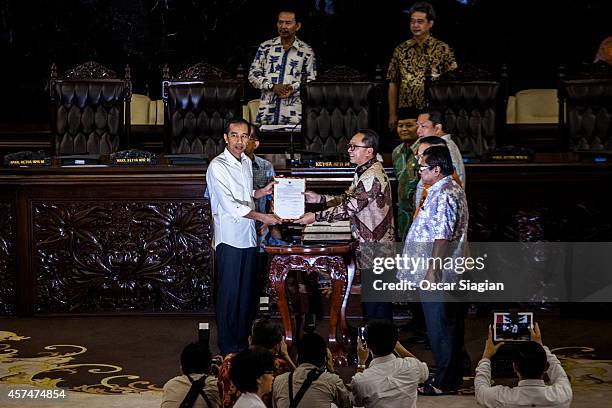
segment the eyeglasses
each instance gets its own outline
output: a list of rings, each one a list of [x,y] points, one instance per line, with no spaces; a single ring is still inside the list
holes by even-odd
[[[228,136],[229,138],[236,139],[240,138],[238,139],[246,140],[250,139],[250,136],[245,134],[231,133]]]
[[[426,165],[424,166],[422,165],[417,169],[421,172],[427,170],[431,170],[436,167],[438,166],[434,165]]]
[[[355,148],[369,148],[372,146],[357,145],[349,143],[347,146],[348,150],[355,150]]]

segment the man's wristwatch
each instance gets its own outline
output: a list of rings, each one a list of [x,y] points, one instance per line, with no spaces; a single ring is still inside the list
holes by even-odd
[[[274,86],[274,84],[271,80],[267,85],[267,89],[270,90],[272,90]]]

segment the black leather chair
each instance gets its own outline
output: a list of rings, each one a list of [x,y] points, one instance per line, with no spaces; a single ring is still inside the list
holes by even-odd
[[[457,69],[446,73],[434,81],[426,74],[425,93],[429,109],[440,112],[442,116],[444,130],[452,135],[453,139],[463,153],[467,155],[480,156],[495,148],[497,144],[497,138],[503,134],[506,119],[507,91],[507,76],[503,67],[500,79],[495,79],[492,74],[484,70],[468,64]]]
[[[130,105],[131,91],[130,70],[128,65],[123,79],[118,78],[115,72],[93,61],[89,61],[64,73],[62,77],[58,77],[57,66],[52,64],[49,85],[51,104],[52,145],[56,155],[91,154],[107,155],[129,146],[130,124]]]
[[[584,65],[570,73],[566,74],[564,68],[560,67],[558,92],[559,108],[559,126],[561,137],[572,150],[598,152],[596,151],[612,150],[612,67],[605,63],[601,63]]]
[[[371,128],[380,132],[380,114],[382,94],[382,77],[377,74],[378,80],[368,81],[366,76],[346,66],[335,66],[319,75],[316,80],[301,85],[302,112],[302,132],[304,136],[304,146],[307,151],[333,155],[339,153],[346,153],[348,142],[359,128]]]
[[[239,65],[236,79],[232,79],[230,74],[206,63],[199,63],[181,71],[171,78],[168,66],[164,67],[162,87],[162,96],[165,106],[165,149],[168,154],[201,154],[210,159],[222,152],[225,145],[223,136],[226,124],[229,119],[236,117],[242,117],[242,106],[244,102],[244,73]]]

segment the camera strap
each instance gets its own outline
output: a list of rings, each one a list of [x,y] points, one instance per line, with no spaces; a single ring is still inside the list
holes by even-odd
[[[188,374],[187,377],[191,384],[191,386],[184,399],[180,404],[180,408],[192,408],[199,394],[203,398],[205,403],[208,408],[212,408],[212,404],[203,389],[204,387],[207,376],[203,375],[199,380],[193,380]]]
[[[289,375],[288,383],[289,391],[289,408],[296,408],[308,389],[312,384],[315,381],[322,375],[323,371],[317,368],[313,368],[307,375],[306,379],[298,391],[294,399],[293,390],[293,371]]]

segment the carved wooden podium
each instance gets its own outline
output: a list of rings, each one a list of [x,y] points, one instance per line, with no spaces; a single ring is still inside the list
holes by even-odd
[[[354,249],[358,246],[356,242],[340,244],[331,244],[312,246],[265,246],[264,251],[271,255],[269,275],[271,289],[275,292],[278,299],[278,305],[285,332],[286,341],[289,346],[294,339],[296,328],[295,316],[290,314],[286,280],[289,271],[294,270],[310,276],[315,273],[318,281],[321,273],[329,274],[331,285],[331,299],[328,342],[333,355],[335,366],[348,366],[345,346],[348,342],[348,329],[346,321],[346,308],[353,280],[355,276]],[[338,322],[340,334],[338,336]]]

